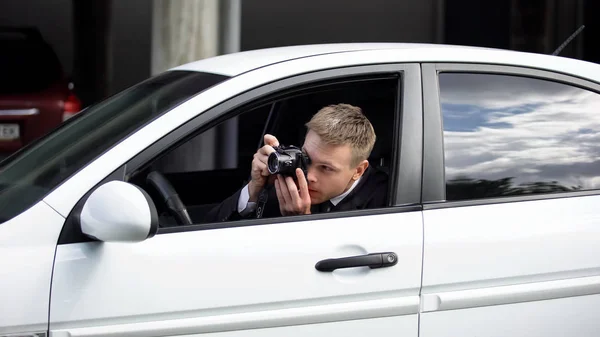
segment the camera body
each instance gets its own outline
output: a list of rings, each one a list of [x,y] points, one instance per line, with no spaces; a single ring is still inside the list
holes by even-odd
[[[295,178],[296,176],[295,172],[297,168],[301,168],[306,178],[307,174],[307,171],[310,164],[310,159],[306,153],[305,153],[299,148],[295,146],[287,146],[281,145],[273,148],[276,150],[268,156],[268,171],[272,174],[280,174],[284,176],[290,176]]]

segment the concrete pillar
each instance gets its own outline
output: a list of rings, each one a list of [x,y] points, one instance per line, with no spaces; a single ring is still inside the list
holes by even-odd
[[[219,43],[218,39],[219,29],[219,0],[153,0],[152,57],[152,75],[156,74],[178,65],[218,55],[219,51]]]
[[[219,0],[153,0],[152,56],[151,67],[151,73],[154,75],[176,66],[198,60],[218,55],[219,51]],[[217,168],[216,155],[218,136],[218,131],[214,128],[184,144],[159,161],[158,168],[164,172],[176,172],[209,170]]]
[[[241,0],[154,0],[153,7],[152,52],[151,73],[155,75],[170,68],[186,63],[222,54],[240,51],[241,22]],[[193,171],[232,168],[237,168],[238,136],[238,118],[233,118],[189,141],[161,160],[159,168],[165,172]]]
[[[241,45],[241,0],[221,0],[220,5],[220,54],[227,54],[240,51]],[[238,138],[238,117],[229,119],[218,127],[219,141],[219,152],[217,157],[219,162],[220,168],[237,168]]]

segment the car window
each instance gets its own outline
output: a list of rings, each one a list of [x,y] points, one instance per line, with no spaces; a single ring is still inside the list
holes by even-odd
[[[443,118],[443,127],[446,185],[446,200],[458,200],[565,192],[596,189],[600,187],[600,113],[600,95],[586,89],[548,80],[513,75],[460,73],[440,73],[439,78],[441,107]]]
[[[129,181],[141,187],[148,192],[159,210],[161,226],[165,227],[176,224],[165,208],[160,195],[145,180],[148,174],[153,171],[161,172],[174,188],[186,206],[188,213],[192,219],[200,219],[213,207],[245,184],[249,177],[251,160],[259,145],[272,105],[267,104],[246,111],[227,121],[214,126],[203,132],[161,154],[139,173],[133,176]]]
[[[170,110],[175,106],[213,85],[226,79],[226,76],[205,73],[177,71],[164,73],[129,89],[76,115],[51,132],[0,163],[0,223],[10,219],[43,197],[67,178],[102,153],[143,125]]]
[[[37,92],[46,88],[55,81],[59,80],[63,75],[62,68],[56,55],[49,45],[40,40],[18,39],[11,39],[0,37],[0,73],[0,94],[9,94]]]
[[[153,159],[144,168],[139,170],[129,181],[148,191],[159,211],[161,227],[175,226],[176,222],[167,209],[164,202],[155,189],[146,182],[147,175],[154,170],[161,172],[174,188],[185,205],[190,216],[194,223],[206,223],[204,216],[217,205],[240,189],[248,182],[253,156],[257,149],[262,146],[264,133],[274,134],[283,145],[302,146],[306,130],[304,124],[321,108],[327,105],[343,102],[361,107],[375,129],[377,140],[369,161],[373,167],[388,173],[391,166],[394,118],[397,100],[397,78],[391,78],[348,83],[329,84],[312,89],[293,89],[290,94],[275,93],[276,100],[262,99],[262,103],[252,102],[248,103],[250,108],[243,107],[233,112],[235,116],[199,134],[184,142],[173,146]]]
[[[272,104],[267,104],[256,108],[250,109],[239,115],[204,132],[197,135],[161,157],[152,164],[152,169],[158,170],[165,174],[170,174],[174,179],[187,173],[237,169],[241,168],[246,169],[248,164],[252,159],[263,133],[267,119],[272,108]]]

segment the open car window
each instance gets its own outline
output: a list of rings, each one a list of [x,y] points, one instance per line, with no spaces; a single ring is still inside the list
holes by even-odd
[[[389,173],[393,154],[394,121],[398,97],[398,76],[386,78],[351,80],[316,85],[282,94],[274,94],[276,98],[257,104],[253,102],[249,103],[250,108],[240,108],[235,116],[199,134],[194,135],[185,142],[177,145],[162,153],[144,168],[131,177],[130,181],[147,191],[153,199],[159,211],[161,227],[177,226],[176,220],[169,214],[160,195],[146,181],[147,175],[154,170],[161,172],[173,186],[187,209],[194,224],[206,223],[204,216],[214,207],[243,187],[249,180],[253,155],[262,144],[263,135],[267,133],[275,135],[281,144],[301,146],[306,132],[305,123],[322,107],[333,104],[346,103],[361,107],[375,129],[377,141],[369,159],[371,165]]]

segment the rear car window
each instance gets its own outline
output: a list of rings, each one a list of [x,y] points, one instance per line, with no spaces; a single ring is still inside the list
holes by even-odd
[[[0,39],[0,78],[0,94],[12,94],[37,92],[46,88],[63,76],[62,68],[55,53],[47,43],[24,40]]]
[[[446,187],[446,200],[463,200],[579,191],[600,189],[600,113],[600,95],[595,92],[567,84],[532,77],[481,73],[441,73],[439,77],[441,106],[443,117]]]

